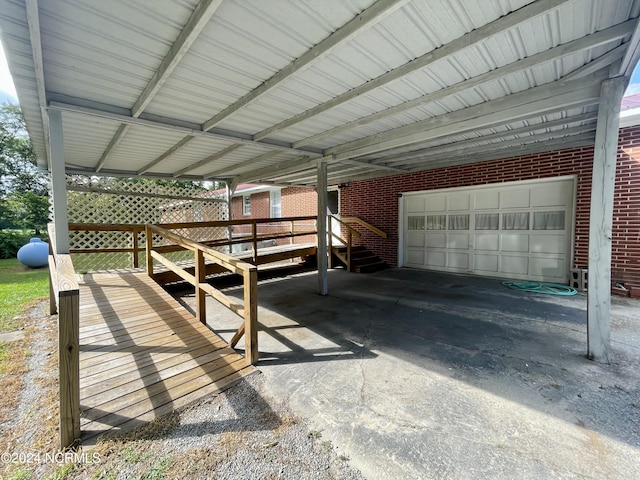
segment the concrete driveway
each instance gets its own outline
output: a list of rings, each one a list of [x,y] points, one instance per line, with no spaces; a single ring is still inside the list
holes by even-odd
[[[341,270],[329,271],[329,297],[317,295],[317,274],[307,273],[259,283],[260,369],[266,377],[270,397],[287,400],[294,412],[309,419],[314,427],[370,479],[418,478],[422,479],[535,478],[640,479],[640,301],[613,298],[613,361],[609,366],[586,360],[586,296],[563,297],[517,292],[502,286],[499,280],[394,268],[369,275],[351,274]],[[208,298],[209,322],[226,337],[238,326],[239,318]]]

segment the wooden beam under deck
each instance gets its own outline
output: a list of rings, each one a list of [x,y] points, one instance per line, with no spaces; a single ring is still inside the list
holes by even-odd
[[[257,371],[255,367],[247,365],[245,358],[200,322],[176,300],[145,274],[133,273],[107,273],[82,275],[80,283],[80,393],[82,441],[85,445],[94,443],[100,434],[124,432],[229,387],[243,377]]]

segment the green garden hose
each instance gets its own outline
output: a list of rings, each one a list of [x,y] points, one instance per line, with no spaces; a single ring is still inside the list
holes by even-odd
[[[501,284],[509,288],[521,291],[536,293],[541,293],[554,295],[569,296],[576,295],[577,291],[575,288],[565,285],[527,281],[528,282],[515,282],[505,281]]]

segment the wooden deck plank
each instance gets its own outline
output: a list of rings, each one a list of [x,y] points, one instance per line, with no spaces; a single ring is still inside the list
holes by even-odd
[[[195,319],[191,313],[144,273],[113,273],[82,275],[80,283],[80,376],[83,442],[94,440],[105,431],[120,432],[150,421],[159,416],[220,391],[244,376],[257,370],[223,340]]]

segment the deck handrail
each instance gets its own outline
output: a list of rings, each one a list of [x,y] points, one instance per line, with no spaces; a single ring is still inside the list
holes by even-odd
[[[48,258],[49,272],[50,315],[58,314],[59,389],[60,429],[60,442],[63,449],[76,443],[80,438],[80,404],[79,381],[79,287],[70,254],[57,254],[54,223],[48,224],[49,239],[49,254]]]
[[[316,234],[315,223],[317,216],[299,216],[293,217],[246,219],[219,221],[208,221],[177,223],[160,223],[155,225],[166,230],[179,229],[184,230],[200,228],[230,228],[236,226],[249,226],[251,231],[240,237],[233,238],[229,236],[200,242],[200,244],[212,247],[229,246],[246,243],[251,243],[255,261],[257,246],[259,241],[273,240],[288,238],[293,244],[294,238]],[[141,250],[139,243],[139,233],[145,232],[145,224],[113,224],[69,223],[69,231],[115,232],[128,232],[131,236],[131,247],[109,248],[85,248],[71,249],[70,254],[121,253],[132,253],[132,268],[139,268],[139,254]],[[257,233],[259,225],[277,224],[288,223],[289,227],[288,231],[273,233]],[[168,245],[157,248],[157,252],[164,252],[181,251],[183,247],[176,245]],[[296,229],[296,222],[301,222],[314,220],[313,228]]]
[[[387,238],[387,233],[380,229],[363,220],[358,217],[340,217],[340,222],[346,224],[351,223],[355,223],[360,225],[368,229],[377,235],[383,238]]]
[[[352,255],[352,251],[354,243],[354,237],[359,238],[361,237],[360,232],[348,224],[351,223],[355,223],[368,229],[377,235],[383,238],[387,238],[386,232],[357,217],[338,217],[334,215],[328,215],[329,223],[329,234],[328,238],[330,257],[332,259],[333,243],[333,239],[334,237],[346,246],[346,265],[347,271],[351,272]],[[334,220],[338,222],[342,226],[346,227],[347,235],[346,239],[335,233],[331,227]]]
[[[147,274],[153,278],[154,259],[194,286],[196,294],[196,316],[201,323],[206,324],[206,294],[208,294],[243,318],[244,322],[236,332],[229,344],[233,348],[244,334],[245,338],[245,358],[248,364],[256,364],[258,360],[257,311],[257,267],[234,257],[192,240],[157,225],[145,225]],[[244,295],[244,304],[240,303],[206,282],[206,268],[205,264],[207,260],[243,277]],[[157,248],[153,246],[153,234],[159,235],[172,241],[177,245],[194,253],[195,271],[193,275],[183,267],[173,262],[160,253]]]

